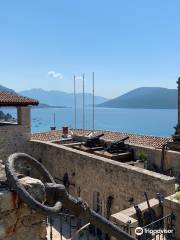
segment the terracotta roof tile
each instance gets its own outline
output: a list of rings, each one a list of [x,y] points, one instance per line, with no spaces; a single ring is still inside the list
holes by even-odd
[[[33,99],[18,95],[19,94],[16,94],[8,92],[0,92],[0,106],[23,106],[34,105],[38,105],[39,103],[38,101]]]
[[[164,144],[169,141],[172,141],[172,138],[168,137],[163,137],[151,136],[134,134],[119,132],[105,131],[97,130],[97,133],[103,133],[105,134],[103,138],[107,140],[115,140],[123,138],[127,136],[131,137],[127,141],[127,142],[138,145],[147,146],[157,148],[161,148],[163,144]],[[53,131],[39,133],[36,133],[32,134],[32,140],[38,140],[47,142],[48,141],[58,141],[61,137],[62,139],[62,131],[60,130],[57,130]],[[83,136],[87,136],[91,131],[89,130],[85,130],[83,133],[83,130],[79,129],[76,130],[70,129],[75,133]]]

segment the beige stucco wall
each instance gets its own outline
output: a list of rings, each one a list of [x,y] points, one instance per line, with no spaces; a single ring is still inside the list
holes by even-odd
[[[45,143],[38,141],[30,141],[29,153],[42,162],[53,175],[55,177],[63,178],[64,173],[68,173],[71,183],[76,185],[73,187],[72,185],[70,189],[72,194],[77,196],[80,189],[82,199],[88,202],[91,207],[93,207],[93,192],[99,191],[103,202],[103,212],[106,217],[106,207],[107,199],[110,195],[114,197],[112,208],[112,214],[129,207],[128,199],[133,196],[137,203],[144,201],[144,197],[143,195],[144,191],[148,191],[149,198],[155,197],[157,192],[160,192],[167,196],[174,193],[174,178],[152,172],[122,163],[117,162],[100,157],[63,146],[51,143]]]

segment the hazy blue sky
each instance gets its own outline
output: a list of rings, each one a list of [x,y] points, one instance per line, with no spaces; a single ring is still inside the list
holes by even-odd
[[[53,89],[71,92],[73,89],[73,74],[80,76],[84,71],[86,77],[86,91],[91,91],[91,72],[94,71],[96,78],[96,94],[109,97],[117,96],[129,90],[142,86],[161,86],[169,88],[176,88],[176,78],[180,75],[180,0],[174,0],[59,0],[6,0],[0,2],[0,84],[14,89],[18,91],[26,89],[35,88]],[[81,91],[81,80],[79,80],[78,87]]]

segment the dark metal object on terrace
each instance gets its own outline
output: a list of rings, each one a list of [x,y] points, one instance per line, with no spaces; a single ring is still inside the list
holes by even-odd
[[[134,238],[117,226],[88,207],[88,205],[80,199],[76,199],[70,195],[68,193],[64,185],[60,184],[56,184],[54,180],[50,174],[41,163],[40,164],[37,160],[26,154],[21,153],[12,154],[8,159],[6,163],[6,173],[8,181],[10,185],[18,194],[21,199],[31,207],[36,210],[38,210],[47,215],[54,215],[59,214],[61,210],[61,206],[66,209],[68,209],[70,213],[75,215],[79,217],[88,223],[92,224],[103,231],[110,236],[112,236],[120,240],[134,240]],[[39,179],[41,179],[44,184],[46,192],[47,198],[47,202],[54,206],[52,207],[48,206],[41,203],[34,199],[27,191],[23,186],[19,180],[16,173],[18,164],[22,165],[24,161],[28,166],[28,173],[29,171],[29,167],[34,167],[38,170],[39,174]]]
[[[105,135],[103,134],[103,132],[102,134],[96,135],[88,138],[85,143],[85,146],[91,148],[101,146],[101,142],[100,138]]]
[[[138,225],[139,227],[143,227],[144,223],[143,222],[143,214],[141,210],[138,205],[134,203],[134,198],[133,197],[131,198],[127,201],[131,204],[129,205],[133,205],[136,212],[136,216],[138,221]]]
[[[106,150],[111,153],[117,153],[121,151],[126,151],[130,148],[129,147],[126,143],[125,145],[125,141],[129,139],[129,136],[128,136],[124,138],[121,138],[123,139],[113,141],[107,146]]]
[[[18,173],[22,176],[23,175],[27,175],[29,176],[31,171],[31,167],[37,169],[41,179],[43,183],[48,182],[50,184],[56,183],[51,175],[42,164],[35,159],[28,155],[23,153],[15,153],[10,156],[6,162],[5,167],[7,179],[9,184],[12,189],[14,189],[23,201],[28,204],[34,209],[39,210],[42,212],[46,212],[46,214],[58,214],[61,209],[62,205],[60,201],[56,201],[56,203],[52,206],[48,206],[39,202],[30,195],[29,193],[20,182],[17,174],[15,168],[19,165],[17,164],[23,165],[23,163],[27,166]]]
[[[162,145],[161,161],[160,167],[159,167],[155,164],[153,162],[152,167],[155,172],[156,172],[166,175],[173,176],[173,172],[172,168],[166,169],[166,171],[164,166],[165,164],[165,154],[166,150],[168,150],[170,142],[167,143]]]
[[[157,220],[156,214],[153,208],[151,208],[148,197],[146,192],[144,192],[144,195],[147,203],[148,209],[144,212],[143,217],[145,225],[152,223],[152,222]]]
[[[174,223],[175,221],[175,217],[173,213],[172,213],[168,215],[163,217],[162,218],[155,221],[147,225],[142,228],[143,230],[143,235],[141,235],[139,239],[142,240],[163,239],[161,240],[172,240],[174,239],[175,229]]]

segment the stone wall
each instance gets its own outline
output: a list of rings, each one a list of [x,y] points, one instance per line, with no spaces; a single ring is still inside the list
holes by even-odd
[[[46,228],[45,217],[39,214],[31,209],[26,205],[19,200],[16,194],[17,193],[10,192],[8,189],[4,190],[0,189],[0,240],[25,240],[23,239],[30,240],[46,240]]]
[[[128,199],[133,196],[137,203],[144,201],[144,197],[143,195],[144,191],[148,192],[149,199],[154,197],[158,191],[167,196],[173,193],[175,188],[174,183],[174,178],[173,178],[152,172],[122,163],[100,157],[56,144],[37,141],[31,141],[29,147],[29,153],[43,163],[52,174],[55,177],[62,179],[64,174],[68,173],[71,185],[70,186],[70,192],[76,196],[81,196],[83,200],[87,201],[92,208],[93,206],[93,193],[98,192],[100,193],[102,212],[103,215],[107,216],[107,200],[110,195],[113,199],[111,210],[111,214],[115,213],[121,210],[129,207]]]
[[[31,136],[30,119],[30,108],[28,107],[19,107],[18,110],[18,124],[4,124],[0,125],[0,158],[4,161],[6,160],[9,155],[15,152],[20,151],[24,152],[26,151],[27,143]]]
[[[165,216],[172,213],[172,211],[175,215],[175,238],[176,240],[180,240],[180,200],[177,200],[176,198],[176,194],[179,194],[180,196],[180,192],[178,193],[177,193],[173,195],[166,198],[164,202],[164,214]]]
[[[135,151],[135,158],[138,159],[141,152],[143,152],[147,154],[148,160],[151,165],[153,163],[156,164],[159,168],[161,164],[162,149],[156,149],[152,147],[143,146],[135,145],[131,144],[131,145]],[[174,175],[178,178],[180,178],[180,152],[173,151],[169,150],[165,151],[165,160],[164,169],[167,170],[171,168],[172,168],[173,172]]]
[[[117,225],[129,226],[128,227],[130,232],[132,236],[137,237],[135,233],[135,230],[139,225],[136,213],[134,206],[127,209],[121,211],[111,216],[111,221]],[[151,208],[155,211],[157,218],[162,218],[161,208],[159,206],[159,202],[157,199],[153,198],[154,199],[149,199],[149,203]],[[148,210],[147,202],[146,201],[139,204],[138,205],[138,206],[144,215],[144,212]]]
[[[20,200],[15,192],[9,191],[8,187],[0,185],[0,240],[46,240],[46,217],[37,212],[33,210]],[[30,191],[35,198],[40,200],[44,199],[44,195],[42,193],[42,183],[38,180],[26,177],[26,178],[22,179],[23,184],[27,185],[30,189]],[[0,181],[5,181],[6,179],[4,167],[0,162]]]

